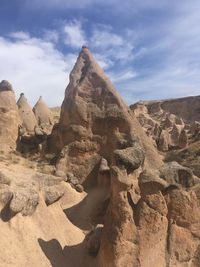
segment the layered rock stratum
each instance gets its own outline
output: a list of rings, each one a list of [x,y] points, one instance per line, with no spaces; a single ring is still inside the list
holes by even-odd
[[[182,117],[173,113],[173,106],[168,110],[166,117],[155,104],[150,114],[147,106],[139,104],[131,111],[97,63],[88,48],[84,46],[70,75],[70,82],[66,89],[59,120],[54,124],[51,134],[47,133],[38,145],[40,150],[33,151],[27,146],[27,152],[14,152],[0,155],[0,232],[1,236],[0,257],[0,267],[21,267],[25,266],[58,267],[191,267],[200,267],[200,179],[198,174],[189,167],[179,163],[174,159],[166,161],[166,154],[158,150],[159,145],[169,151],[169,141],[173,152],[177,149],[187,149],[191,139],[188,134],[189,116],[187,122],[182,110]],[[28,113],[20,117],[25,120],[31,113],[35,118],[34,123],[26,127],[27,142],[44,135],[41,131],[44,123],[50,123],[48,109],[40,98],[34,109],[35,115],[27,107]],[[1,127],[8,127],[4,120]],[[10,145],[10,139],[5,139],[6,144]],[[159,133],[159,141],[154,137]],[[193,123],[199,118],[196,114]]]

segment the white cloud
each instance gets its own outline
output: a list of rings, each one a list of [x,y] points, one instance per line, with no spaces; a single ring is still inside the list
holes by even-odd
[[[9,34],[10,37],[16,39],[26,40],[30,38],[30,37],[29,33],[21,31],[17,31],[19,32],[13,32]]]
[[[124,61],[129,61],[134,58],[133,57],[133,52],[134,46],[132,42],[129,37],[130,37],[130,33],[127,29],[124,34],[121,35],[114,32],[111,26],[100,24],[97,25],[95,25],[90,38],[89,42],[89,46],[90,46],[96,50],[98,50],[98,53],[104,56],[104,57],[113,61],[119,60]]]
[[[58,43],[59,37],[59,32],[55,30],[45,30],[43,36],[43,37],[46,41],[50,41],[51,43],[51,41],[56,43],[57,41]]]
[[[123,41],[122,37],[116,34],[111,32],[111,30],[103,30],[95,29],[92,36],[90,41],[93,46],[99,48],[106,49],[112,47],[118,46],[122,46],[123,45]]]
[[[110,68],[113,67],[114,63],[114,61],[106,57],[105,55],[97,53],[94,53],[94,56],[98,63],[101,67],[101,68],[105,69],[105,70]]]
[[[70,54],[64,56],[63,54],[56,50],[53,44],[37,38],[21,39],[14,40],[6,38],[0,38],[0,60],[2,64],[0,66],[0,80],[6,79],[12,83],[17,96],[23,91],[31,103],[34,104],[39,96],[43,95],[47,103],[52,106],[59,105],[61,104],[64,97],[64,92],[65,88],[68,83],[68,77],[76,59],[76,55]]]
[[[115,73],[111,72],[110,71],[109,76],[114,83],[118,83],[118,84],[123,82],[126,81],[126,82],[137,77],[138,75],[135,71],[131,70],[127,69],[129,70],[126,70],[121,72],[117,72]]]
[[[82,28],[81,22],[76,20],[75,21],[67,23],[64,27],[64,35],[65,33],[64,40],[65,44],[70,46],[74,48],[79,48],[83,45],[86,45],[87,43],[87,42],[86,38],[85,33]]]

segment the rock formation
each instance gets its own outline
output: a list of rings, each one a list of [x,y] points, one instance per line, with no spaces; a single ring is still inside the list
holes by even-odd
[[[16,105],[15,96],[14,92],[10,83],[4,80],[0,83],[0,150],[3,151],[14,150],[16,147],[16,143],[18,136],[18,122],[19,122],[17,106]]]
[[[25,158],[16,152],[6,157],[0,157],[0,230],[2,246],[0,246],[0,263],[4,267],[28,266],[55,267],[168,267],[200,267],[200,180],[197,173],[173,160],[164,163],[156,145],[163,151],[179,148],[184,151],[193,137],[198,138],[198,115],[190,126],[182,109],[181,116],[171,113],[174,109],[169,104],[165,105],[154,102],[149,106],[140,102],[134,109],[135,115],[123,101],[106,75],[98,65],[87,47],[84,46],[70,75],[70,82],[66,89],[59,122],[54,125],[51,135],[45,135],[43,130],[51,122],[48,108],[40,98],[34,109],[34,115],[24,96],[20,97],[18,104],[21,117],[21,135],[27,146],[34,141],[41,147],[42,155],[29,150]],[[44,173],[50,168],[51,174]],[[198,158],[198,149],[194,156]],[[145,133],[142,126],[146,129]]]
[[[103,156],[110,164],[117,158],[118,163],[127,161],[126,165],[133,169],[138,167],[143,159],[141,154],[139,163],[130,163],[135,160],[132,158],[134,154],[138,155],[142,149],[148,151],[146,156],[145,165],[149,164],[157,166],[161,165],[161,161],[156,151],[153,147],[150,140],[146,137],[136,119],[132,116],[130,111],[100,67],[98,66],[93,57],[87,48],[83,48],[70,75],[70,82],[65,93],[65,98],[62,105],[60,120],[58,124],[54,126],[51,139],[49,143],[49,148],[55,152],[60,153],[60,157],[57,164],[57,168],[65,172],[70,172],[83,183],[87,178],[88,182],[92,172],[94,173],[98,171],[98,165]],[[157,158],[153,162],[152,158]],[[140,141],[137,140],[140,136]]]
[[[172,149],[183,148],[187,147],[187,145],[199,139],[199,131],[198,124],[200,120],[199,110],[200,100],[200,95],[195,97],[189,97],[177,99],[164,100],[158,101],[142,101],[131,106],[131,108],[148,135],[153,139],[156,145],[160,151],[167,151]]]
[[[34,135],[35,133],[35,128],[37,125],[36,117],[35,116],[32,110],[32,109],[23,93],[20,96],[20,97],[17,102],[17,105],[19,110],[20,122],[20,128],[22,136],[23,134]]]
[[[53,125],[53,121],[51,112],[50,110],[44,101],[40,95],[40,97],[39,99],[33,108],[33,111],[35,115],[37,122],[38,126],[44,131],[47,133],[50,133]]]

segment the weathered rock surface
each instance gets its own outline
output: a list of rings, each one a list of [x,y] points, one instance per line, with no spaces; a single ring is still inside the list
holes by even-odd
[[[14,91],[13,92],[12,85],[8,82],[4,80],[0,83],[0,150],[5,152],[6,151],[13,150],[16,148],[16,144],[18,136],[18,126],[19,120]]]
[[[29,177],[22,177],[24,176],[18,177],[14,172],[6,171],[0,171],[0,201],[4,208],[8,204],[8,211],[11,217],[16,215],[17,213],[21,213],[23,216],[32,215],[35,211],[39,203],[39,195],[41,190],[44,200],[48,206],[49,205],[55,202],[61,198],[64,194],[64,188],[62,184],[63,179],[59,177],[54,176],[40,173],[31,173],[25,174]]]
[[[44,131],[47,133],[50,133],[52,129],[53,125],[53,121],[51,112],[50,110],[44,101],[40,95],[40,97],[39,99],[33,108],[33,111],[35,115],[37,121],[37,125]]]
[[[138,239],[136,226],[134,220],[133,210],[129,203],[129,198],[128,191],[131,187],[131,181],[127,174],[125,169],[121,170],[116,166],[111,169],[111,197],[109,205],[106,214],[104,227],[102,235],[101,245],[99,255],[100,266],[111,267],[124,267],[139,266],[138,255],[137,239]]]
[[[37,121],[35,116],[30,105],[27,100],[23,93],[20,96],[20,97],[17,102],[18,110],[19,108],[20,123],[20,127],[21,135],[25,135],[23,134],[30,135],[34,135],[35,133],[35,128],[37,125]]]
[[[88,49],[83,48],[70,75],[70,82],[65,93],[65,98],[62,105],[60,120],[58,124],[54,126],[51,137],[48,144],[50,150],[60,154],[57,164],[57,170],[71,173],[82,183],[90,184],[92,181],[91,177],[97,176],[100,163],[102,157],[106,159],[109,165],[115,160],[119,161],[124,164],[129,166],[131,171],[139,167],[143,160],[145,164],[161,166],[161,160],[151,142],[147,137],[127,106],[123,101],[107,77],[98,65]],[[146,161],[144,158],[142,150],[148,151],[146,154]],[[136,141],[137,135],[141,141]],[[152,161],[153,157],[157,159]]]
[[[179,149],[187,147],[187,145],[195,141],[199,140],[200,135],[199,134],[200,130],[199,126],[200,120],[199,110],[200,102],[200,96],[193,97],[188,97],[176,99],[163,100],[159,101],[142,101],[130,106],[131,108],[148,135],[154,140],[159,150],[164,151],[164,152],[173,149]]]

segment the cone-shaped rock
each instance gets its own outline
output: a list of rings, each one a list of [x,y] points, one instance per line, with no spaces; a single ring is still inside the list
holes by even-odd
[[[129,155],[130,159],[126,163],[127,167],[129,164],[130,169],[134,168],[131,155],[135,153],[125,149],[129,147],[135,146],[136,139],[140,139],[140,144],[146,153],[145,165],[151,165],[152,168],[160,165],[161,161],[151,142],[147,137],[141,127],[108,78],[99,66],[90,52],[87,48],[83,48],[70,75],[70,83],[66,89],[65,96],[62,106],[59,124],[54,127],[50,144],[54,151],[60,152],[64,147],[63,156],[59,163],[59,168],[74,172],[82,181],[86,179],[99,160],[99,156],[103,156],[109,163],[114,160],[118,162],[125,161],[124,157],[122,157],[122,152],[113,153],[115,150],[124,149],[123,154]],[[69,160],[73,154],[73,159]]]
[[[18,111],[19,109],[20,123],[23,130],[26,134],[31,134],[31,135],[35,133],[35,128],[37,124],[37,121],[35,116],[32,110],[32,109],[23,93],[20,96],[19,100],[17,101]]]
[[[52,117],[51,111],[50,110],[44,101],[40,95],[40,97],[39,99],[33,108],[33,111],[35,115],[37,122],[38,126],[39,126],[47,133],[51,131],[53,122]]]
[[[7,151],[11,149],[15,149],[18,135],[18,126],[19,120],[17,107],[15,97],[14,91],[12,89],[12,85],[8,82],[4,80],[0,83],[0,150],[5,151]]]

